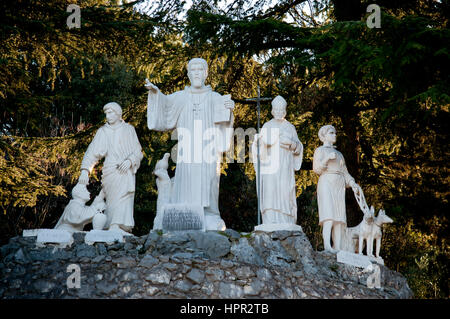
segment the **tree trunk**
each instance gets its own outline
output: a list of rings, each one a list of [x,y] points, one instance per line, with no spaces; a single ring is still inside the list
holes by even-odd
[[[341,100],[343,104],[337,106],[338,115],[341,119],[343,126],[343,134],[338,134],[338,148],[343,153],[349,173],[353,176],[356,182],[360,184],[360,167],[359,158],[360,148],[357,129],[359,121],[358,113],[355,108],[355,95],[350,92],[345,92]],[[360,0],[332,0],[333,8],[333,14],[337,22],[344,21],[358,21],[365,15],[365,9]],[[347,226],[352,227],[360,223],[362,219],[362,214],[351,189],[346,189]]]
[[[338,148],[344,156],[347,168],[349,173],[355,180],[359,184],[361,180],[360,175],[360,163],[359,159],[360,147],[358,140],[358,135],[356,122],[359,121],[358,114],[353,112],[353,104],[345,114],[340,115],[343,126],[343,134],[338,134]],[[347,227],[353,227],[360,223],[362,219],[362,214],[354,196],[352,189],[348,188],[346,191]]]

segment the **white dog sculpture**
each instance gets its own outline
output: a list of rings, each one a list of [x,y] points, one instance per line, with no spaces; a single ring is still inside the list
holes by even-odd
[[[346,251],[362,254],[362,251],[364,247],[364,241],[366,242],[367,248],[367,256],[374,257],[373,252],[373,243],[376,239],[376,252],[375,257],[378,258],[380,253],[382,234],[382,225],[386,223],[391,223],[394,221],[387,216],[384,210],[380,209],[376,218],[373,205],[369,210],[362,189],[359,189],[359,192],[354,194],[360,207],[364,214],[363,220],[358,226],[346,228],[343,233],[342,244],[342,249]]]
[[[170,203],[170,199],[172,186],[172,180],[169,176],[167,171],[168,167],[168,162],[170,155],[169,153],[165,153],[162,159],[156,163],[155,168],[153,172],[156,176],[156,182],[158,191],[157,204],[157,213],[154,222],[153,229],[162,229],[163,209],[163,205]]]
[[[373,237],[376,241],[376,256],[377,258],[381,257],[379,255],[381,246],[382,232],[382,228],[383,224],[387,223],[391,223],[394,221],[389,217],[387,216],[384,210],[379,210],[378,214],[374,221],[372,228],[372,233]],[[371,256],[373,251],[373,246],[371,251],[370,249]]]

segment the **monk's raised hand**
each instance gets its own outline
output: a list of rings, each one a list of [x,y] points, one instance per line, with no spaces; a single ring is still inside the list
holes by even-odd
[[[149,78],[146,78],[145,81],[145,85],[144,85],[146,89],[150,91],[151,93],[156,94],[158,90],[158,88],[147,79]]]
[[[362,189],[361,188],[357,183],[352,180],[351,180],[349,185],[352,189],[355,194],[355,195],[359,195]]]
[[[299,143],[295,143],[294,154],[296,155],[300,154],[301,150],[301,144]]]
[[[122,174],[126,173],[126,172],[131,166],[131,162],[128,158],[127,160],[123,161],[118,168],[119,172]]]
[[[224,95],[223,97],[224,101],[224,104],[225,108],[230,109],[234,109],[235,105],[235,102],[231,99],[231,95],[229,93],[228,95]]]

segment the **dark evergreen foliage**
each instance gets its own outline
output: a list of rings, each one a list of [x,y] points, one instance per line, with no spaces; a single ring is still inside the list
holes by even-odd
[[[244,103],[244,99],[256,96],[256,84],[260,84],[263,96],[283,95],[288,101],[288,120],[294,124],[305,147],[303,168],[297,175],[298,197],[298,220],[316,249],[322,249],[315,190],[317,177],[311,170],[312,154],[319,143],[317,132],[321,125],[331,123],[338,128],[338,147],[345,156],[349,170],[363,188],[369,203],[384,208],[395,223],[386,228],[383,252],[387,265],[405,274],[418,298],[449,298],[449,169],[448,132],[450,96],[449,48],[450,36],[448,21],[450,13],[448,1],[414,0],[380,0],[376,2],[381,8],[381,29],[368,29],[366,8],[372,1],[283,0],[271,5],[269,0],[233,0],[220,7],[217,0],[195,0],[187,13],[182,0],[130,1],[87,0],[78,2],[81,8],[81,29],[69,29],[66,24],[68,0],[19,0],[0,3],[0,204],[2,211],[0,219],[1,243],[28,228],[53,227],[69,199],[67,195],[76,182],[82,155],[98,127],[104,123],[103,104],[118,101],[124,109],[124,119],[135,126],[145,155],[138,173],[135,205],[136,235],[143,235],[151,229],[155,214],[157,191],[152,171],[156,162],[175,145],[168,133],[150,132],[146,126],[146,93],[142,83],[146,76],[166,94],[181,89],[188,83],[185,66],[190,57],[201,56],[210,62],[208,83],[221,94],[231,94],[236,103],[235,126],[245,130],[256,126],[255,106]],[[245,163],[223,164],[219,208],[228,227],[242,231],[251,231],[256,223],[256,194],[253,167],[247,158]],[[362,216],[352,195],[347,195],[349,226],[359,223]],[[89,187],[93,197],[100,187],[98,166]],[[266,104],[262,106],[262,122],[270,119],[270,107]],[[171,163],[171,175],[175,166]]]

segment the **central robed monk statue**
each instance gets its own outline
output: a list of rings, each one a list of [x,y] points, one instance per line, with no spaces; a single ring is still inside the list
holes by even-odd
[[[176,169],[172,185],[170,197],[170,204],[183,205],[201,210],[204,215],[205,230],[225,230],[225,222],[221,219],[218,205],[220,172],[220,162],[222,153],[227,151],[230,147],[233,130],[233,113],[234,103],[229,95],[223,96],[213,91],[210,86],[204,84],[208,74],[208,65],[204,59],[194,58],[188,62],[187,70],[191,85],[182,90],[166,96],[153,84],[146,80],[145,86],[148,90],[147,121],[149,130],[166,131],[176,129],[178,139]]]

